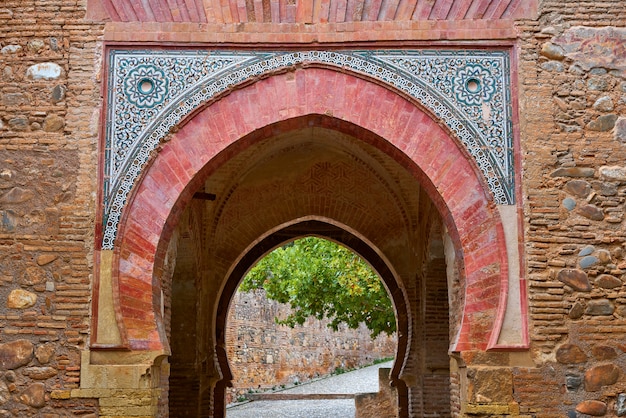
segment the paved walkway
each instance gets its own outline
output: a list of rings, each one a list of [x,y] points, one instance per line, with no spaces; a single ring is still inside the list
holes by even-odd
[[[378,392],[378,369],[382,367],[392,368],[393,362],[388,362],[367,367],[357,370],[317,380],[275,393],[275,398],[300,398],[305,397],[309,399],[267,400],[258,400],[234,406],[227,409],[226,418],[354,418],[355,413],[354,394],[359,393]],[[347,399],[327,399],[330,397],[344,397]],[[312,399],[317,397],[323,399]]]

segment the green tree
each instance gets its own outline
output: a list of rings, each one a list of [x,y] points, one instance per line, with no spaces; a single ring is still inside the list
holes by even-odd
[[[396,329],[394,311],[386,290],[379,277],[368,264],[353,252],[336,243],[316,237],[306,237],[277,248],[262,259],[249,271],[240,287],[243,292],[264,288],[268,298],[291,306],[293,312],[284,319],[275,318],[278,323],[293,327],[297,324],[303,324],[307,318],[329,319],[329,326],[336,331],[342,322],[351,328],[357,328],[363,322],[371,332],[372,339],[382,332],[391,335]]]

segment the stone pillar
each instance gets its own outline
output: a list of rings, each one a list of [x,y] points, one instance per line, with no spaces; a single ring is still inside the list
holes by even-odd
[[[161,369],[168,367],[164,354],[159,352],[115,351],[92,351],[86,350],[82,352],[81,365],[80,388],[69,391],[65,396],[71,398],[90,398],[99,400],[99,418],[128,417],[157,417],[159,400],[161,396],[160,380],[162,375],[168,375]]]
[[[515,374],[521,368],[532,368],[533,362],[529,352],[496,352],[468,351],[461,354],[453,370],[459,377],[459,388],[460,414],[454,416],[488,417],[495,416],[520,417],[531,417],[521,412],[520,405],[514,396]]]

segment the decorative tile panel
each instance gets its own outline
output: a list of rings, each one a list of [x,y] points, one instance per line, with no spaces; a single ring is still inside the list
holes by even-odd
[[[131,189],[146,163],[150,154],[178,123],[196,109],[219,94],[249,79],[284,68],[305,64],[320,64],[348,69],[375,79],[392,86],[413,98],[457,136],[482,171],[497,204],[514,204],[513,144],[509,57],[508,51],[458,50],[374,50],[352,51],[271,51],[129,50],[114,49],[109,51],[109,68],[105,152],[103,249],[113,249],[120,217]]]

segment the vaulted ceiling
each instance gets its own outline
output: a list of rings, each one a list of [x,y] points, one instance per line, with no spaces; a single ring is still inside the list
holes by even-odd
[[[276,23],[321,23],[371,21],[479,20],[519,19],[531,17],[537,12],[538,0],[101,0],[101,5],[112,21],[131,22],[185,22],[208,23],[236,23],[253,22]]]

